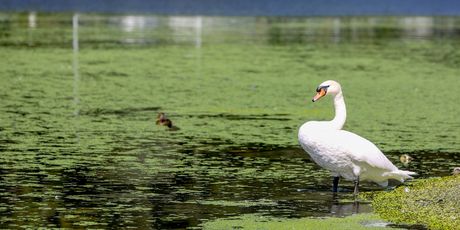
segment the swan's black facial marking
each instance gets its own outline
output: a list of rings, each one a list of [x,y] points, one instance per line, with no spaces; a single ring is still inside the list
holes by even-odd
[[[321,90],[322,89],[323,89],[327,92],[328,87],[330,87],[330,85],[325,85],[327,86],[318,86],[318,89],[317,87],[316,92],[320,92]]]
[[[318,100],[327,94],[327,90],[329,86],[330,85],[322,86],[320,85],[316,90],[317,94],[313,97],[312,101],[314,102]]]

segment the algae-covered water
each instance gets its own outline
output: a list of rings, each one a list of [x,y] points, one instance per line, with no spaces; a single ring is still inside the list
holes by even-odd
[[[454,165],[460,165],[460,106],[460,17],[364,17],[322,18],[158,16],[154,15],[46,14],[32,13],[0,13],[0,223],[2,228],[60,227],[65,228],[153,228],[166,229],[199,227],[216,219],[244,215],[260,215],[272,218],[343,216],[371,211],[369,204],[349,202],[351,183],[343,182],[344,191],[335,199],[330,192],[330,175],[316,166],[297,145],[297,129],[305,121],[331,119],[333,115],[332,101],[326,98],[314,104],[310,102],[317,85],[328,78],[338,80],[343,87],[348,113],[346,128],[371,140],[399,167],[406,168],[397,159],[405,152],[415,159],[408,167],[423,177],[448,175]],[[158,112],[164,112],[178,128],[173,131],[155,124]],[[362,191],[380,190],[375,185],[363,183]]]

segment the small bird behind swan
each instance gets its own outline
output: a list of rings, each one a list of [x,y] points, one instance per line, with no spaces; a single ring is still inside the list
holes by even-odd
[[[400,156],[400,160],[402,164],[403,163],[404,166],[407,167],[409,166],[409,163],[411,163],[413,159],[412,157],[407,154],[404,154]]]
[[[342,129],[346,119],[346,108],[342,91],[339,83],[331,80],[320,83],[316,90],[317,94],[312,98],[313,103],[326,95],[331,95],[334,101],[335,113],[334,119],[330,121],[310,121],[303,124],[299,129],[298,138],[301,146],[319,166],[331,171],[333,178],[333,192],[336,193],[338,189],[338,184],[340,176],[348,180],[354,181],[354,195],[358,194],[359,181],[371,181],[385,187],[388,186],[388,180],[393,179],[404,183],[404,180],[412,178],[416,173],[409,171],[400,170],[394,165],[388,159],[372,142],[360,136]]]
[[[460,174],[460,167],[455,167],[452,172],[452,175],[459,176]]]

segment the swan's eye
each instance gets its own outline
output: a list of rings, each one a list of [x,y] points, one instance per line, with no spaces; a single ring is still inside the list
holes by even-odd
[[[329,85],[326,86],[319,86],[316,90],[316,92],[320,92],[322,88],[323,89],[326,91],[327,91],[327,90],[329,86]]]

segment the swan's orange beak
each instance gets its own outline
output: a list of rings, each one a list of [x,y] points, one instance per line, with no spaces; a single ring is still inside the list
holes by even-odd
[[[320,88],[320,89],[317,93],[313,98],[312,101],[314,102],[318,100],[322,97],[326,95],[326,90],[324,88]]]

